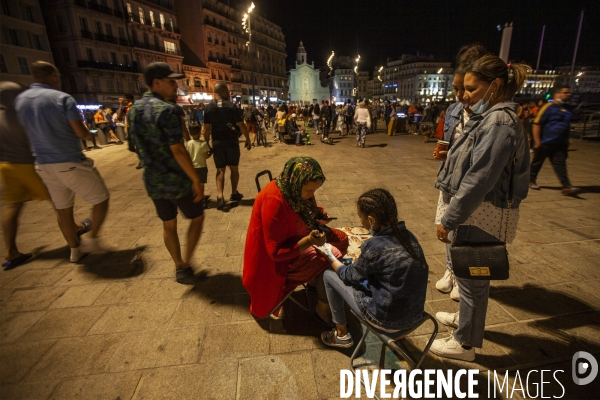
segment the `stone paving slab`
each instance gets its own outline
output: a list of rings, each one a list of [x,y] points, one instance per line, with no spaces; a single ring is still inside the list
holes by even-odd
[[[318,202],[337,218],[338,226],[359,225],[355,202],[363,191],[376,187],[386,187],[397,199],[400,217],[420,240],[430,267],[426,311],[456,311],[459,305],[434,288],[435,281],[445,272],[444,247],[437,241],[433,221],[438,194],[433,185],[439,163],[431,158],[434,143],[424,144],[419,136],[388,136],[381,133],[368,136],[366,149],[356,148],[354,136],[340,138],[334,133],[335,146],[323,145],[313,136],[314,146],[299,147],[279,144],[242,152],[240,190],[246,198],[227,213],[218,212],[213,200],[192,265],[202,277],[194,288],[175,283],[173,265],[163,243],[161,223],[144,189],[136,157],[121,146],[105,146],[103,150],[85,153],[94,159],[111,192],[111,207],[102,235],[119,250],[109,255],[90,255],[74,265],[67,261],[68,251],[49,202],[27,204],[22,215],[18,241],[21,250],[35,252],[35,259],[24,266],[0,272],[0,399],[339,399],[339,370],[348,368],[352,349],[340,351],[326,348],[318,340],[322,327],[292,303],[286,303],[286,317],[280,321],[258,321],[248,313],[249,298],[241,283],[245,235],[256,190],[254,176],[266,168],[276,176],[290,156],[309,155],[320,161],[328,180],[317,193]],[[427,355],[425,368],[499,370],[523,371],[529,368],[562,369],[570,377],[570,358],[579,349],[600,355],[600,214],[600,144],[574,141],[567,164],[572,182],[584,189],[577,198],[563,197],[549,162],[543,167],[538,180],[542,191],[532,191],[522,205],[517,238],[509,248],[511,279],[492,282],[484,345],[473,364]],[[368,369],[377,368],[381,348],[377,339],[371,334],[356,362]],[[600,384],[579,387],[566,381],[566,398],[596,398]],[[431,327],[425,324],[406,339],[411,349],[423,348]],[[90,207],[78,198],[74,210],[77,221],[87,217]],[[385,366],[406,369],[406,364],[387,350]],[[205,190],[215,200],[214,165],[209,160],[210,178]],[[180,219],[178,228],[184,248],[189,221]],[[358,339],[364,328],[351,318],[350,332]],[[448,334],[446,327],[440,327],[440,338]]]

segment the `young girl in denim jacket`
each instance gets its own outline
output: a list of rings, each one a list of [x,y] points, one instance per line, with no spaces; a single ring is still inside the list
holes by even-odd
[[[329,252],[326,244],[322,251],[331,263],[332,269],[325,271],[324,282],[335,328],[322,333],[321,339],[328,346],[347,348],[353,346],[353,340],[347,329],[346,319],[344,311],[344,301],[359,316],[375,327],[387,333],[395,333],[412,327],[423,320],[424,307],[428,277],[428,267],[421,248],[415,236],[406,228],[404,221],[398,221],[398,213],[394,197],[385,189],[373,189],[361,195],[357,203],[357,209],[362,225],[371,231],[373,237],[365,241],[361,247],[361,256],[352,264],[346,267]]]

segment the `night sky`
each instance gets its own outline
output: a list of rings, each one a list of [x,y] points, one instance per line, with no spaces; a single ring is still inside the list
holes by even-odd
[[[514,26],[510,53],[511,62],[524,61],[535,67],[542,28],[545,23],[546,28],[540,68],[550,68],[570,64],[573,54],[580,12],[584,8],[585,14],[577,58],[577,65],[600,65],[600,0],[547,0],[543,1],[523,0],[474,1],[470,0],[393,1],[359,0],[254,0],[256,7],[255,11],[281,26],[286,38],[288,65],[293,65],[299,41],[303,40],[310,61],[314,61],[316,66],[324,65],[332,49],[338,54],[356,57],[357,51],[361,56],[360,69],[372,71],[373,67],[383,65],[388,57],[396,58],[403,53],[414,54],[418,51],[427,54],[433,54],[439,61],[453,61],[459,46],[479,41],[490,51],[498,55],[502,34],[496,29],[497,25],[512,21]]]

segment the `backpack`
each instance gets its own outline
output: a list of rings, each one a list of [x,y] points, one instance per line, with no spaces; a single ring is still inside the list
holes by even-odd
[[[244,109],[243,117],[245,121],[249,122],[254,120],[254,111],[253,107],[249,106]]]
[[[346,116],[347,115],[349,117],[353,117],[354,115],[354,107],[352,105],[348,105],[347,108]]]

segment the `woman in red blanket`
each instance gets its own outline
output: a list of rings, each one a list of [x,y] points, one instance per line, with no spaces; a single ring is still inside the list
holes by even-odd
[[[327,240],[334,248],[334,255],[339,258],[348,250],[348,238],[344,232],[321,225],[331,222],[330,216],[317,206],[314,193],[325,182],[325,177],[317,161],[307,157],[294,157],[287,162],[282,173],[277,179],[270,182],[258,195],[255,200],[246,239],[244,255],[243,284],[250,295],[251,301],[250,312],[257,317],[264,318],[289,293],[299,285],[314,280],[319,300],[316,310],[316,317],[326,323],[332,321],[322,277],[323,272],[329,265],[328,261],[312,245],[323,245]],[[279,309],[272,314],[279,316]]]

